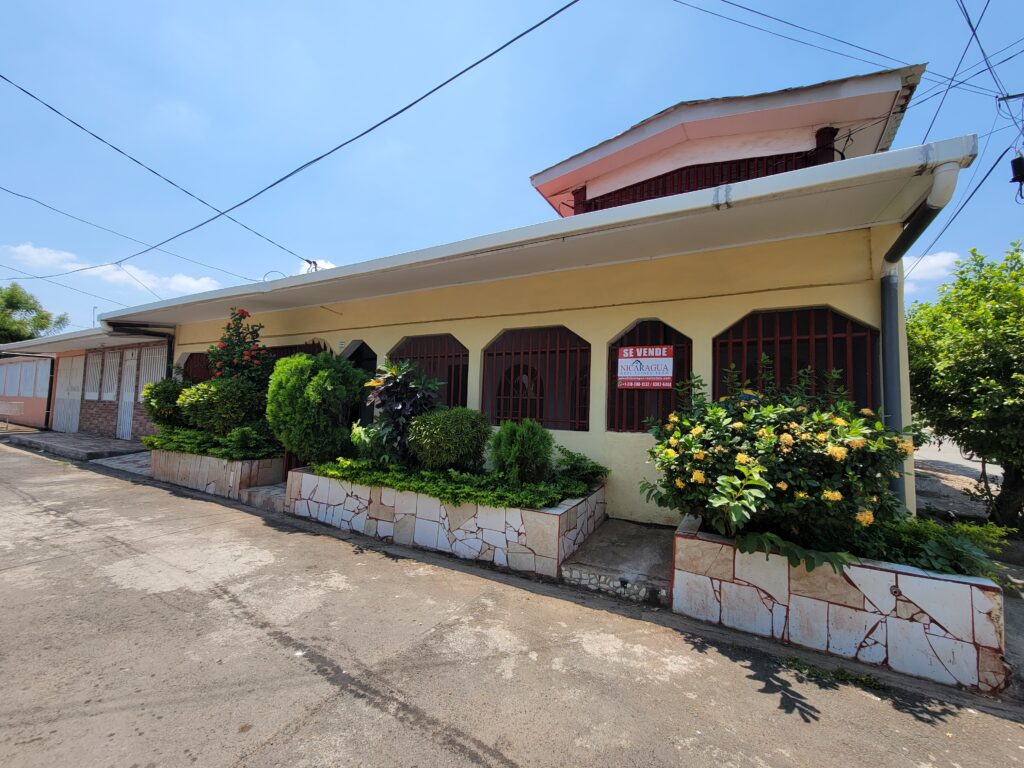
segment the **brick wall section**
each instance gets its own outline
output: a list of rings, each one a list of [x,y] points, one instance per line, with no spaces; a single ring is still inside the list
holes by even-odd
[[[116,437],[118,402],[120,397],[121,373],[119,368],[117,379],[118,383],[117,399],[111,401],[82,399],[78,432],[108,437]],[[136,363],[136,377],[135,384],[136,394],[133,413],[132,434],[136,437],[155,433],[156,428],[149,420],[141,403],[138,402],[138,379],[141,368],[141,359]],[[139,349],[164,346],[164,341],[158,343],[118,347],[122,352],[120,360],[123,366],[124,352],[130,349]],[[91,352],[101,352],[104,350],[87,350]]]

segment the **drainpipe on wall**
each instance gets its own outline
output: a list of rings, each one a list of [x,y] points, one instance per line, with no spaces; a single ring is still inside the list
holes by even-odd
[[[904,255],[952,197],[960,167],[956,162],[939,165],[933,172],[933,184],[928,196],[904,223],[904,229],[885,255],[881,280],[882,395],[885,422],[890,428],[901,431],[903,427],[900,349],[902,345],[900,326],[900,262]],[[906,503],[905,479],[902,475],[892,484],[901,502]]]

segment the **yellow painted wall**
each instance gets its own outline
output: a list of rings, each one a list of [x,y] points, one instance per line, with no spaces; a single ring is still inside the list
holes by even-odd
[[[298,343],[317,337],[337,351],[356,338],[365,342],[382,358],[405,336],[452,332],[470,351],[468,406],[480,407],[481,350],[504,329],[562,324],[589,342],[592,348],[590,422],[589,432],[554,431],[557,442],[584,453],[613,469],[607,487],[609,515],[646,522],[675,524],[678,515],[643,502],[637,488],[642,477],[654,478],[645,460],[651,436],[606,432],[607,345],[640,319],[659,319],[689,336],[693,342],[693,371],[712,382],[712,338],[752,310],[826,304],[871,326],[879,328],[880,308],[879,280],[882,256],[899,232],[897,226],[704,253],[542,275],[255,315],[252,319],[265,325],[262,340],[271,345]],[[187,353],[204,351],[219,338],[224,319],[178,326],[176,359],[180,362]]]

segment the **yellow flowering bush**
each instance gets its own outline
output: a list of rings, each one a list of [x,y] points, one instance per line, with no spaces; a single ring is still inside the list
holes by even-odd
[[[901,473],[904,459],[913,449],[912,439],[885,427],[880,418],[839,395],[809,396],[798,392],[708,400],[699,379],[693,379],[683,401],[689,403],[652,430],[657,441],[649,453],[660,480],[643,486],[648,498],[665,507],[702,517],[706,528],[727,536],[760,535],[790,543],[802,551],[841,552],[855,550],[857,533],[883,520],[895,519],[906,514],[890,486],[891,475]]]

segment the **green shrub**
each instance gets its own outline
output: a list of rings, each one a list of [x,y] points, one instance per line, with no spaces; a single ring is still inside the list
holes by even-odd
[[[855,554],[874,559],[900,563],[933,571],[981,576],[995,579],[999,577],[1000,567],[987,556],[999,551],[1006,537],[1011,530],[989,523],[983,525],[960,522],[948,525],[929,519],[909,517],[883,521],[858,531],[852,548]]]
[[[256,422],[256,426],[241,426],[230,431],[226,436],[218,437],[205,430],[182,427],[160,427],[157,434],[142,437],[142,441],[147,448],[209,456],[231,460],[243,460],[267,458],[281,455],[281,447],[268,431]]]
[[[422,375],[416,366],[407,361],[385,361],[377,370],[373,379],[366,384],[370,391],[366,402],[376,409],[374,425],[389,455],[389,461],[405,461],[408,455],[408,431],[412,421],[416,416],[434,409],[437,405],[440,381]]]
[[[171,426],[176,427],[185,426],[186,422],[177,401],[181,393],[188,385],[177,376],[146,384],[143,389],[142,396],[142,403],[145,411],[150,421],[157,426]]]
[[[282,446],[270,429],[266,421],[258,421],[247,425],[237,427],[229,432],[226,436],[220,439],[217,450],[230,455],[235,458],[243,458],[250,459],[281,455],[282,451]],[[222,455],[216,452],[211,455]]]
[[[386,487],[401,491],[421,493],[437,498],[448,505],[470,502],[488,506],[540,509],[555,506],[565,499],[585,497],[591,490],[585,484],[565,478],[554,477],[543,482],[513,485],[496,474],[471,474],[450,470],[443,472],[416,470],[394,464],[383,466],[362,460],[339,459],[340,460],[311,467],[316,474],[372,487]]]
[[[491,463],[494,472],[514,486],[545,481],[552,473],[552,452],[554,443],[552,435],[536,421],[526,419],[520,422],[505,421],[491,437],[490,448]]]
[[[348,361],[323,352],[315,356],[302,353],[278,360],[271,377],[267,398],[266,415],[272,431],[285,447],[305,462],[321,462],[352,453],[349,422],[352,410],[362,398],[366,374]]]
[[[555,465],[555,472],[557,476],[580,482],[591,488],[603,483],[609,473],[609,469],[591,459],[584,454],[572,451],[560,445],[556,446],[557,455]]]
[[[453,469],[468,472],[479,472],[483,466],[485,449],[491,434],[491,426],[487,416],[478,411],[462,407],[430,411],[414,418],[409,429],[409,447],[411,455],[419,465],[428,470],[442,470]]]
[[[196,428],[206,430],[216,436],[225,436],[235,427],[263,419],[266,406],[266,394],[260,385],[245,378],[221,378],[200,383],[184,389],[179,396],[177,403],[187,424]]]

